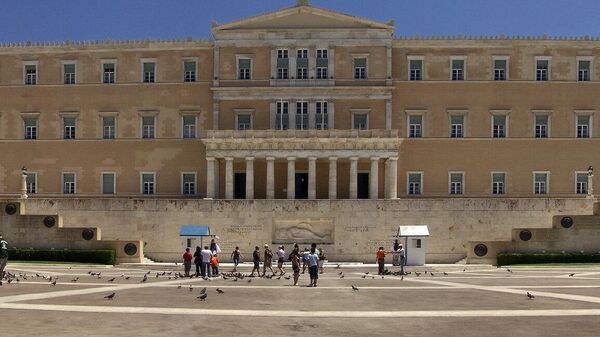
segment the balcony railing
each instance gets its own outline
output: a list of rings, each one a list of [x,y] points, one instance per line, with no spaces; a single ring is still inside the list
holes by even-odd
[[[399,138],[398,130],[384,130],[380,129],[366,130],[321,130],[311,129],[309,130],[206,130],[206,138],[222,139],[227,138],[308,138]]]

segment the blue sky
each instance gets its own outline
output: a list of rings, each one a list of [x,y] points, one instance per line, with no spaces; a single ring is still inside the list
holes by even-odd
[[[196,38],[210,38],[210,20],[222,23],[293,5],[297,0],[42,0],[0,0],[0,42],[114,39],[177,38],[192,36]],[[600,36],[600,0],[380,0],[310,0],[312,5],[383,21],[394,19],[396,23],[396,36],[412,35],[515,35]]]

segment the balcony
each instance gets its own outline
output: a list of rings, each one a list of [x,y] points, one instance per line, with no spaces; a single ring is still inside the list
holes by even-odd
[[[274,130],[270,129],[268,130],[206,130],[205,138],[210,139],[258,139],[281,138],[354,138],[398,138],[399,134],[397,129],[387,130],[380,129],[366,130],[318,130],[314,129],[304,130]]]

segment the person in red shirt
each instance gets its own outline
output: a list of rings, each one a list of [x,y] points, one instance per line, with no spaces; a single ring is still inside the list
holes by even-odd
[[[189,274],[191,269],[191,265],[193,257],[193,256],[191,253],[189,248],[186,248],[185,252],[183,255],[183,262],[185,274],[186,278],[187,277],[191,276]]]
[[[376,261],[378,264],[378,273],[379,275],[383,275],[385,272],[385,270],[384,269],[386,252],[385,252],[383,247],[379,247],[379,248],[376,255]]]
[[[218,275],[219,273],[218,266],[219,268],[219,260],[217,254],[213,254],[212,258],[211,256],[211,261],[212,273],[213,277]]]

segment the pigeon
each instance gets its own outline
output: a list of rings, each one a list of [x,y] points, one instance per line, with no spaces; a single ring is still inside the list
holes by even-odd
[[[290,280],[291,276],[287,276],[283,278],[287,279],[285,280]]]
[[[51,284],[53,286],[55,286],[57,282],[56,278]]]
[[[148,278],[147,279],[147,275],[148,274],[144,275],[143,279],[141,281],[142,283],[146,282]]]
[[[446,276],[449,274],[447,272],[443,272],[443,275]]]
[[[415,271],[415,274],[418,278],[420,275],[421,274]]]
[[[346,276],[344,275],[342,275],[341,274],[340,279],[342,279]]]
[[[126,276],[125,279],[128,280],[130,279],[130,276]]]
[[[337,264],[336,269],[339,269],[341,267],[340,264]]]
[[[193,287],[191,284],[189,287],[189,291],[192,292],[193,291]]]
[[[79,277],[75,277],[77,278],[71,280],[71,282],[77,282],[79,279]]]
[[[353,285],[351,285],[352,289],[355,291],[359,291],[359,289]]]
[[[246,282],[251,283],[252,281],[252,279],[248,279],[248,281]]]
[[[200,290],[200,294],[202,294],[206,293],[207,288],[205,286],[204,288]]]
[[[111,282],[114,282],[115,280],[115,278],[113,278],[107,281]]]
[[[207,298],[207,294],[205,293],[197,297],[199,299],[202,301],[203,301]]]
[[[113,292],[113,293],[110,294],[104,297],[106,299],[112,300],[115,296],[117,294]]]
[[[513,273],[513,271],[509,268],[507,268],[507,270],[509,273]]]
[[[462,272],[466,272],[466,268],[462,270],[464,271]]]
[[[535,298],[535,296],[528,292],[526,293],[528,294],[526,294],[528,298],[529,299],[531,300]]]
[[[362,275],[361,278],[365,279],[366,277],[366,275]]]
[[[433,276],[434,276],[434,273],[430,272],[430,275]]]
[[[567,276],[572,277],[576,274],[572,273]]]
[[[369,273],[370,272],[366,272],[365,275],[368,275]]]
[[[342,272],[339,272],[338,275],[342,275],[343,274],[343,270]]]
[[[219,288],[216,288],[217,293],[221,294],[225,292]]]
[[[401,281],[403,281],[404,277],[405,276],[401,276]]]
[[[180,286],[179,284],[177,288],[179,289],[183,288],[182,287],[181,283]]]

